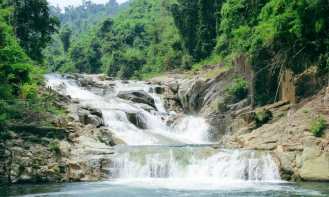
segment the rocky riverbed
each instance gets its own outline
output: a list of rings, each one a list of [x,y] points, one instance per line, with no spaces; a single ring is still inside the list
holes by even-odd
[[[273,104],[254,108],[252,98],[248,96],[239,97],[227,94],[228,86],[233,83],[235,77],[244,76],[251,76],[249,69],[235,64],[236,69],[226,70],[219,66],[215,67],[208,66],[198,70],[191,76],[186,77],[186,73],[171,73],[148,80],[147,84],[152,84],[152,91],[158,94],[165,108],[161,109],[149,93],[142,90],[119,92],[118,97],[134,104],[161,119],[167,127],[173,128],[182,122],[185,115],[198,115],[203,117],[209,125],[207,129],[209,140],[218,143],[214,148],[262,150],[270,151],[272,158],[279,167],[281,178],[285,180],[298,181],[329,181],[329,136],[327,128],[322,137],[315,137],[310,131],[311,119],[316,116],[322,116],[329,122],[328,100],[329,96],[328,90],[325,86],[315,88],[313,93],[297,91],[283,94],[278,101]],[[78,181],[90,181],[105,180],[110,177],[111,155],[115,153],[115,144],[126,145],[125,139],[119,137],[106,127],[103,114],[100,110],[80,103],[80,99],[73,99],[69,96],[59,94],[54,105],[59,106],[65,111],[63,115],[42,114],[42,118],[48,121],[50,125],[46,126],[28,124],[12,123],[9,137],[2,142],[0,148],[1,159],[0,168],[0,180],[5,183]],[[113,92],[118,81],[103,75],[86,75],[74,74],[61,77],[76,81],[80,86],[96,95],[105,96]],[[129,110],[123,110],[127,119],[139,129],[148,128],[142,120],[143,114]],[[312,88],[314,85],[314,72],[310,71],[304,79]],[[30,122],[38,122],[39,114],[32,114],[26,118]],[[292,86],[298,91],[299,83],[291,84],[287,83],[282,89]],[[120,80],[120,84],[128,84],[133,82]],[[217,105],[224,99],[224,106]],[[211,71],[217,74],[209,77]],[[66,88],[64,83],[61,88]],[[249,93],[255,90],[249,89]]]

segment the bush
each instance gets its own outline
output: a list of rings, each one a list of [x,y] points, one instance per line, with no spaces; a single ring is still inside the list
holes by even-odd
[[[307,108],[303,108],[302,107],[301,112],[304,114],[308,113],[308,109]]]
[[[240,100],[241,99],[245,98],[248,94],[249,82],[244,80],[243,78],[238,78],[234,79],[234,84],[232,84],[227,87],[230,93],[237,96]]]
[[[325,127],[326,121],[324,118],[324,116],[320,116],[318,117],[314,117],[312,120],[311,126],[310,129],[313,134],[317,137],[321,137],[323,135]]]
[[[195,63],[195,59],[191,56],[187,54],[183,56],[182,59],[182,64],[181,66],[183,69],[190,70]]]
[[[48,145],[48,147],[52,149],[53,150],[57,151],[59,149],[59,145],[58,141],[53,140],[52,139]]]
[[[218,110],[222,109],[223,107],[227,108],[226,107],[227,93],[226,93],[218,100],[217,105]]]

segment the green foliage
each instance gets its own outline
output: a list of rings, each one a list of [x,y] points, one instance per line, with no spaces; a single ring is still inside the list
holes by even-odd
[[[324,130],[326,127],[326,119],[325,121],[324,116],[317,116],[319,117],[314,117],[312,120],[311,126],[310,129],[313,134],[317,137],[321,137],[323,135],[324,131]]]
[[[312,65],[318,65],[321,74],[327,74],[329,70],[329,2],[325,0],[284,0],[261,0],[257,1],[237,0],[134,0],[128,9],[124,10],[113,1],[103,5],[97,5],[90,2],[83,6],[66,8],[66,13],[61,13],[59,8],[53,8],[52,13],[58,15],[63,24],[63,28],[69,27],[73,30],[72,37],[73,43],[67,53],[63,53],[58,42],[53,43],[46,52],[50,72],[77,72],[98,73],[103,72],[111,76],[123,78],[144,79],[161,73],[165,71],[181,68],[187,70],[199,68],[206,64],[223,64],[227,68],[232,68],[234,61],[242,55],[255,72],[255,100],[257,105],[264,105],[274,101],[283,68],[289,68],[297,75]],[[230,88],[231,93],[241,98],[246,96],[247,85],[242,81],[237,81]],[[111,14],[103,15],[103,13],[112,8]],[[90,24],[98,24],[96,27]]]
[[[227,94],[225,94],[218,100],[217,105],[218,110],[222,109],[224,106],[226,108]]]
[[[190,70],[195,63],[195,59],[191,56],[187,54],[183,56],[182,59],[182,66],[180,66],[184,69]]]
[[[67,27],[63,29],[60,32],[59,37],[60,35],[60,40],[62,41],[63,45],[64,52],[67,52],[70,46],[70,38],[72,34],[72,30],[69,28]]]
[[[302,108],[301,111],[303,114],[307,114],[308,113],[308,109],[306,108]]]
[[[55,151],[57,151],[59,148],[59,142],[56,140],[51,140],[48,145],[49,148]]]
[[[241,99],[245,98],[248,94],[249,82],[244,80],[243,78],[238,78],[234,79],[234,81],[235,82],[227,87],[230,93],[237,96],[240,100]]]
[[[36,61],[42,64],[43,60],[42,50],[46,47],[48,42],[52,41],[52,34],[58,31],[60,24],[58,17],[50,17],[50,14],[47,0],[30,0],[28,1],[18,1],[14,4],[15,8],[13,20],[15,28],[15,35],[19,38],[20,42],[19,43],[20,45],[31,59]]]
[[[77,7],[69,6],[64,8],[65,13],[62,13],[62,9],[59,7],[50,6],[51,15],[60,18],[62,28],[60,34],[53,36],[54,40],[44,51],[49,72],[58,72],[73,73],[75,72],[96,73],[102,72],[106,69],[101,69],[102,65],[101,59],[103,55],[103,51],[101,51],[100,42],[97,37],[104,38],[106,33],[110,28],[113,23],[112,19],[108,18],[114,16],[121,10],[127,9],[130,4],[130,1],[119,5],[115,0],[112,0],[104,4],[96,4],[89,1],[85,2],[85,4]],[[100,27],[96,25],[101,22]]]

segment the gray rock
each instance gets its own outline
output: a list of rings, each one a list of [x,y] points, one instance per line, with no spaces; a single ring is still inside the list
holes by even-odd
[[[103,120],[99,117],[95,115],[89,115],[86,117],[86,121],[85,124],[89,124],[93,125],[97,127],[104,126],[104,124]]]
[[[178,89],[179,87],[177,83],[171,83],[167,85],[169,86],[169,87],[172,92],[176,94],[178,93]]]
[[[84,78],[84,76],[82,74],[76,73],[71,74],[77,79]]]
[[[142,113],[136,112],[125,112],[129,121],[136,126],[141,129],[146,129],[146,125],[143,119],[145,119],[145,118]]]
[[[127,100],[129,100],[136,103],[143,103],[148,105],[156,109],[155,102],[153,98],[148,94],[145,92],[141,90],[137,91],[138,90],[134,91],[120,91],[117,96],[122,99]]]

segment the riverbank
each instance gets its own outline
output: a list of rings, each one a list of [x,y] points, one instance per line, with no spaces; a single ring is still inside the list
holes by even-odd
[[[252,84],[253,78],[247,64],[236,64],[233,69],[227,70],[220,66],[206,66],[191,73],[170,73],[165,76],[154,77],[149,81],[162,86],[166,90],[164,94],[164,101],[168,109],[202,116],[211,126],[211,135],[213,139],[220,139],[218,144],[213,148],[219,148],[257,150],[268,150],[278,166],[282,180],[299,181],[329,181],[329,155],[328,150],[329,136],[326,122],[329,122],[329,89],[320,83],[323,79],[317,79],[317,72],[315,68],[306,71],[300,75],[293,77],[287,69],[282,85],[278,87],[278,98],[276,103],[254,108],[252,95],[256,90]],[[244,97],[233,93],[231,89],[238,86],[235,80],[241,77],[249,83],[248,92]],[[316,137],[311,131],[313,122],[319,118],[323,119],[323,133]],[[211,73],[216,73],[216,77],[209,77]]]

